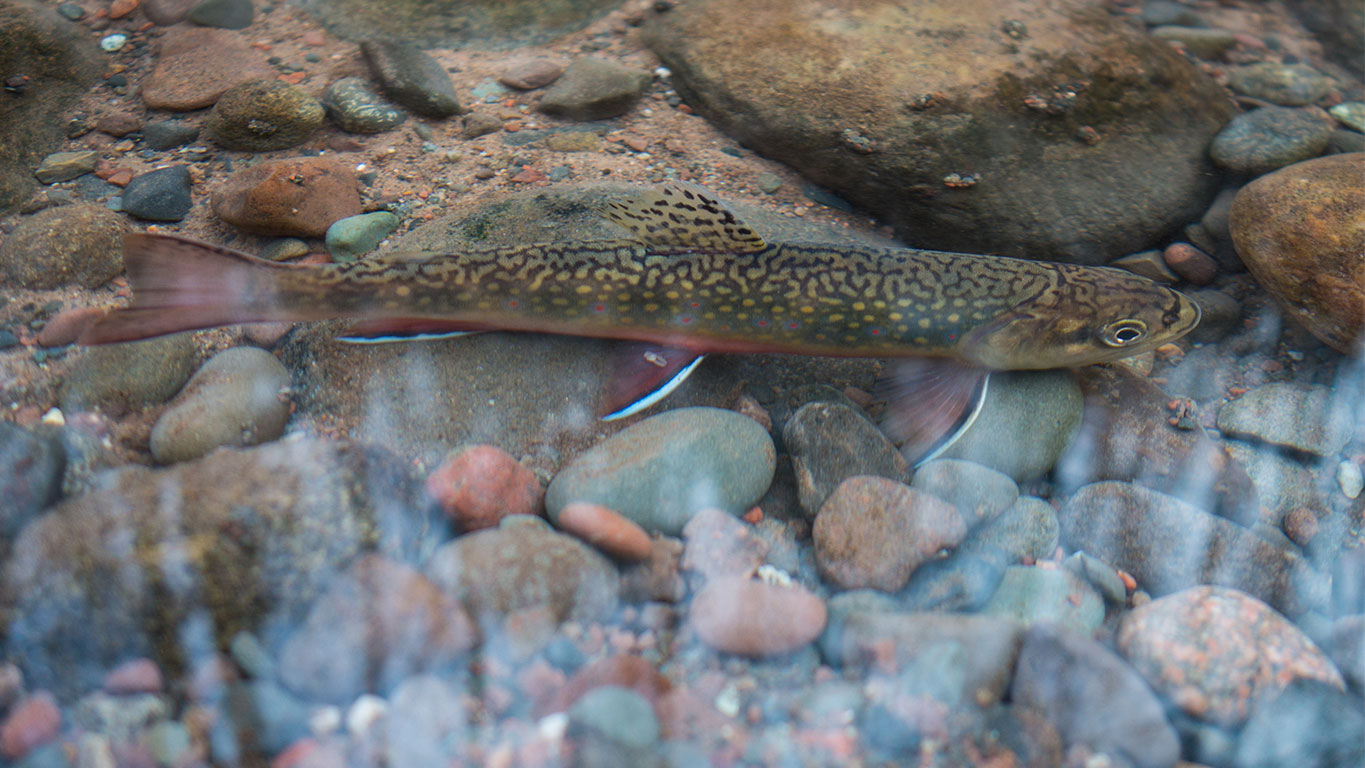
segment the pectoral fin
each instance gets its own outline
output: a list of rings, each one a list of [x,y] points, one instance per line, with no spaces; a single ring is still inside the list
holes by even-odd
[[[891,361],[874,391],[874,399],[886,402],[880,425],[882,430],[912,465],[917,466],[934,458],[953,443],[971,426],[985,401],[989,379],[989,372],[949,360],[920,358],[908,358]]]
[[[656,248],[735,253],[757,253],[766,247],[765,241],[722,203],[698,187],[676,183],[668,183],[625,200],[605,204],[601,210],[605,217],[631,231],[636,239]]]
[[[613,352],[613,372],[603,399],[604,421],[611,421],[639,413],[661,400],[679,386],[696,368],[704,358],[703,353],[644,343],[627,342],[617,345]]]

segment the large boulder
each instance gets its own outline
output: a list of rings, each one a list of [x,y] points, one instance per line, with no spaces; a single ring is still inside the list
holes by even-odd
[[[1209,141],[1232,113],[1220,88],[1167,45],[1118,20],[1089,0],[1062,0],[1042,5],[1024,0],[935,0],[910,4],[888,0],[849,0],[797,4],[767,0],[695,0],[655,12],[646,25],[646,41],[672,72],[674,85],[687,102],[745,145],[799,169],[806,177],[882,217],[913,244],[925,247],[1097,264],[1148,245],[1197,216],[1215,192],[1216,177],[1204,155]]]

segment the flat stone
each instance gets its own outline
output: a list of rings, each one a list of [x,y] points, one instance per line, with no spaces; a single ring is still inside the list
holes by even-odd
[[[34,176],[43,184],[50,184],[70,180],[94,171],[98,153],[87,150],[78,150],[51,154],[45,157],[34,172]]]
[[[958,439],[940,454],[941,458],[963,459],[991,468],[1019,482],[1037,479],[1050,472],[1069,446],[1081,422],[1081,393],[1071,372],[1061,370],[996,372],[992,374],[986,400],[975,422]]]
[[[544,94],[537,109],[549,115],[580,121],[602,120],[621,115],[628,111],[640,97],[651,78],[650,73],[603,60],[591,58],[580,58],[574,60]]]
[[[1236,36],[1233,31],[1224,29],[1173,25],[1163,25],[1150,30],[1150,34],[1156,39],[1178,43],[1195,56],[1207,59],[1217,59],[1226,51],[1236,45]]]
[[[703,642],[719,651],[743,656],[760,657],[790,653],[814,641],[825,628],[827,613],[823,601],[804,587],[775,585],[742,577],[713,578],[693,599],[689,616],[692,625]]]
[[[1217,427],[1229,435],[1285,447],[1319,456],[1330,457],[1340,453],[1352,436],[1353,412],[1360,403],[1352,403],[1348,395],[1338,396],[1330,387],[1286,382],[1275,382],[1254,388],[1225,404],[1218,412]]]
[[[186,19],[202,26],[236,30],[249,27],[255,14],[252,0],[201,0],[188,11]]]
[[[142,132],[142,142],[150,149],[162,151],[175,148],[191,142],[199,135],[199,127],[186,121],[176,120],[154,120],[144,124]]]
[[[275,77],[275,73],[263,53],[250,47],[248,40],[237,32],[202,27],[184,26],[171,28],[162,39],[152,71],[142,83],[141,92],[143,101],[148,108],[181,112],[201,109],[213,105],[224,92],[247,80]]]
[[[905,479],[910,466],[889,439],[858,411],[840,403],[818,401],[805,404],[788,419],[782,433],[783,443],[791,459],[802,510],[809,516],[814,516],[832,491],[847,478],[857,475],[877,475],[897,482]]]
[[[375,249],[381,241],[396,229],[400,223],[399,218],[390,211],[376,211],[350,216],[333,222],[327,229],[325,236],[325,243],[334,260],[341,262],[352,261]]]
[[[1302,106],[1315,103],[1328,94],[1333,86],[1331,80],[1316,70],[1304,64],[1286,64],[1278,62],[1259,62],[1233,68],[1228,71],[1228,84],[1231,89],[1241,94],[1282,106]]]
[[[341,129],[353,133],[370,134],[383,132],[395,128],[406,120],[406,114],[390,105],[381,97],[371,90],[364,80],[354,77],[345,77],[336,81],[329,86],[322,99],[322,103],[330,119]]]
[[[396,103],[420,115],[437,118],[449,117],[464,112],[449,76],[439,63],[417,47],[403,43],[368,40],[361,43],[361,51],[371,72],[379,83],[384,95]]]
[[[1015,503],[1019,495],[1018,487],[1008,476],[980,464],[960,459],[943,458],[930,461],[917,468],[910,483],[911,487],[944,500],[956,507],[969,527],[992,520]]]
[[[1331,120],[1320,110],[1269,106],[1235,116],[1215,137],[1209,148],[1210,157],[1220,166],[1230,171],[1253,176],[1261,175],[1317,156],[1325,150],[1330,140],[1333,128]]]

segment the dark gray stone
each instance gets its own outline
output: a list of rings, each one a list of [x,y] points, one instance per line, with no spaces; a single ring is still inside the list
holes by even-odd
[[[782,433],[784,445],[792,460],[801,507],[812,518],[829,495],[844,480],[855,475],[875,475],[897,481],[905,481],[909,466],[894,445],[862,414],[843,404],[826,402],[813,402],[803,406],[788,419]]]
[[[1220,166],[1232,172],[1256,176],[1318,156],[1326,149],[1334,128],[1332,121],[1320,110],[1271,106],[1244,113],[1232,119],[1214,139],[1209,148],[1210,157]]]
[[[563,75],[546,90],[537,107],[546,114],[581,121],[603,120],[624,114],[637,102],[652,78],[648,72],[594,58],[581,58],[573,61],[566,69]]]
[[[186,18],[193,23],[204,26],[228,29],[244,29],[250,25],[254,17],[254,9],[252,0],[202,0],[189,10]]]
[[[148,148],[161,151],[175,148],[194,141],[199,135],[199,129],[196,125],[180,120],[154,120],[145,124],[142,131],[142,141]]]
[[[181,221],[191,209],[191,178],[188,166],[177,165],[159,169],[134,177],[127,185],[122,195],[122,210],[140,219],[154,221]]]
[[[59,440],[48,430],[29,430],[7,421],[0,421],[0,537],[10,539],[35,515],[55,502],[61,494],[62,476],[66,461],[64,451]]]
[[[439,63],[417,47],[408,44],[368,41],[361,43],[361,51],[372,74],[379,83],[384,95],[396,103],[420,115],[437,118],[449,117],[463,111],[449,76]]]

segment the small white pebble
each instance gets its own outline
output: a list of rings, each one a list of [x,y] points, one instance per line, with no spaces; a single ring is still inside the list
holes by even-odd
[[[59,408],[53,407],[42,416],[41,420],[43,424],[58,426],[64,426],[66,422],[63,413]]]
[[[666,79],[671,77],[671,70],[666,67],[661,66],[654,69],[654,75],[660,79]]]
[[[765,583],[772,585],[788,587],[792,585],[793,581],[790,575],[784,571],[769,564],[764,564],[758,568],[757,573],[758,578]]]
[[[309,729],[314,736],[323,737],[337,732],[342,724],[342,713],[339,707],[333,706],[324,706],[313,711],[309,717]]]
[[[107,52],[116,52],[123,48],[128,39],[127,35],[120,33],[115,33],[102,38],[99,44],[102,49]]]
[[[1365,488],[1365,474],[1359,466],[1351,461],[1343,461],[1337,466],[1336,479],[1343,493],[1350,499],[1357,499]]]
[[[568,715],[562,711],[542,717],[537,723],[537,733],[540,738],[550,742],[558,742],[563,740],[569,723]]]
[[[353,735],[360,735],[366,733],[376,722],[387,714],[387,702],[380,697],[370,694],[364,694],[357,698],[350,707],[346,716],[346,724],[347,732]]]
[[[739,690],[733,683],[729,683],[722,689],[716,697],[714,703],[717,710],[728,717],[736,717],[739,713],[741,704]]]

